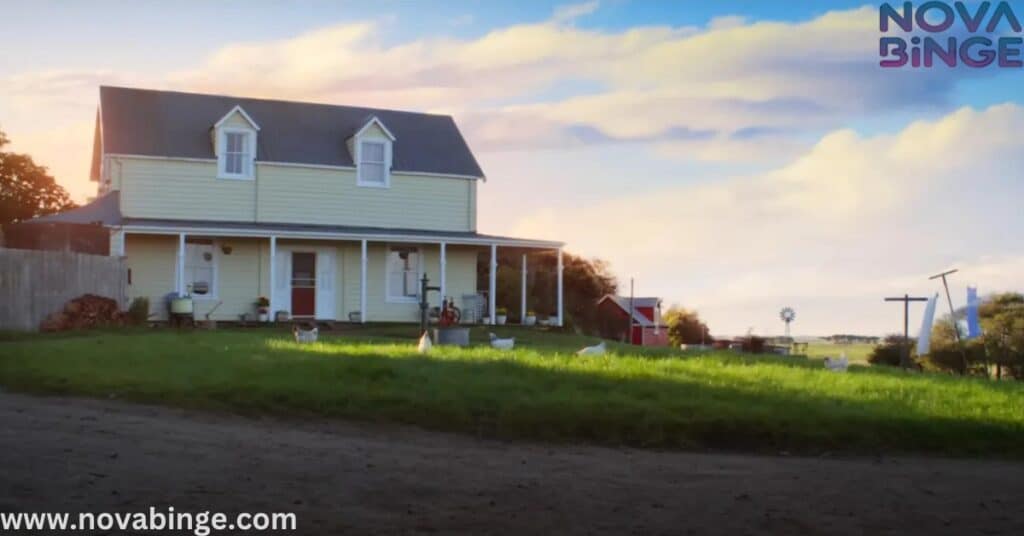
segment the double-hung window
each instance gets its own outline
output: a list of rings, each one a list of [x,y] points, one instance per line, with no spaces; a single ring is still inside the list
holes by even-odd
[[[386,281],[387,289],[387,297],[388,301],[411,302],[417,302],[419,295],[419,284],[421,257],[419,249],[415,247],[392,247],[388,249]]]
[[[383,141],[360,141],[360,159],[358,165],[360,185],[385,187],[388,185],[386,157],[387,149],[387,144]]]
[[[225,129],[222,135],[222,146],[219,160],[220,170],[220,177],[225,178],[249,179],[253,177],[252,172],[254,156],[253,152],[254,142],[254,133],[243,130]]]

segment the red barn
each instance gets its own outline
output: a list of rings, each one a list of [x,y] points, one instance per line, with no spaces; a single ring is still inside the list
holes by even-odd
[[[620,339],[626,327],[630,326],[630,335],[629,340],[633,345],[648,346],[668,346],[667,326],[663,323],[661,315],[661,299],[652,297],[636,297],[632,298],[633,322],[629,323],[630,297],[607,295],[598,301],[597,305],[601,316],[605,318],[611,318],[613,324],[622,327],[617,330]]]

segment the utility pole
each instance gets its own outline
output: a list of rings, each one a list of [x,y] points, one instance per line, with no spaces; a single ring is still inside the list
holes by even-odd
[[[909,303],[918,301],[925,302],[929,299],[925,297],[910,297],[908,293],[901,297],[888,297],[883,300],[890,302],[903,302],[904,306],[904,349],[901,355],[900,365],[904,369],[908,368],[910,364],[910,350],[909,327]]]
[[[947,276],[952,274],[958,272],[958,269],[952,269],[929,277],[929,281],[941,278],[945,291],[950,312],[950,318],[956,341],[961,353],[962,363],[961,375],[966,374],[968,365],[968,361],[965,348],[964,348],[958,326],[956,321],[954,308],[952,302],[947,280]]]

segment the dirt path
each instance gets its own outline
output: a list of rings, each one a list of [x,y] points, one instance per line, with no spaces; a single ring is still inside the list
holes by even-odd
[[[665,452],[488,441],[403,427],[335,422],[320,424],[243,418],[113,402],[0,394],[0,511],[145,511],[151,505],[173,505],[177,511],[296,512],[301,534],[359,533],[612,534],[1024,534],[1024,464],[933,459],[818,459]]]

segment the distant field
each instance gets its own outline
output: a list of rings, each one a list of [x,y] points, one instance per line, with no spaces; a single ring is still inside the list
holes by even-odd
[[[822,359],[826,357],[838,358],[844,352],[851,363],[867,363],[867,358],[876,345],[864,343],[846,344],[836,344],[825,342],[813,342],[808,345],[806,354],[808,358],[815,359]]]
[[[253,414],[388,421],[483,436],[657,447],[722,448],[750,451],[932,452],[941,454],[1024,456],[1024,384],[905,372],[889,367],[852,366],[848,373],[830,373],[816,359],[788,356],[751,356],[730,352],[684,353],[671,349],[651,350],[609,343],[609,356],[575,356],[573,351],[597,339],[508,327],[492,328],[501,336],[517,336],[515,351],[494,350],[485,343],[488,329],[474,328],[472,348],[435,348],[427,357],[416,353],[414,326],[367,326],[328,332],[320,343],[297,345],[284,330],[266,329],[202,331],[162,329],[16,337],[0,343],[0,388],[31,393],[88,396]],[[867,347],[832,346],[856,360]]]

